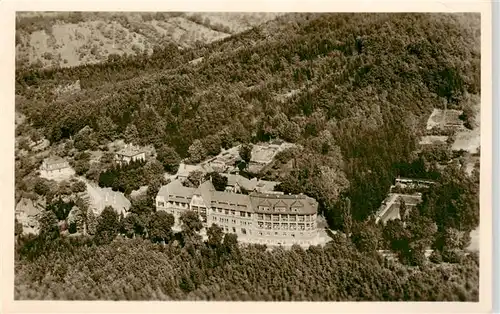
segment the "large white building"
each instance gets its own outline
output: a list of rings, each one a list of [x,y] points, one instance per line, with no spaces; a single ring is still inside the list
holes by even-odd
[[[316,221],[318,204],[314,199],[304,195],[286,195],[282,194],[253,192],[248,195],[216,191],[214,187],[210,181],[206,181],[197,188],[186,187],[176,180],[161,188],[156,198],[156,209],[166,211],[174,215],[176,224],[174,228],[179,228],[180,224],[179,220],[182,213],[188,210],[196,211],[206,227],[216,224],[223,229],[225,233],[237,233],[239,242],[289,246],[296,244],[304,246],[315,245],[320,242]]]

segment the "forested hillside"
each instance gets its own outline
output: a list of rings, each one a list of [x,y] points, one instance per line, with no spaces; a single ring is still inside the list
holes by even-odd
[[[480,58],[477,32],[473,23],[463,24],[463,15],[408,14],[290,14],[256,28],[203,48],[179,51],[174,45],[158,48],[151,58],[141,57],[117,58],[103,64],[45,71],[25,71],[17,73],[17,92],[25,97],[17,104],[37,129],[41,128],[51,142],[56,143],[75,135],[88,124],[93,131],[89,136],[102,143],[122,136],[139,144],[169,145],[184,157],[195,139],[200,139],[206,151],[217,151],[217,147],[227,147],[235,143],[279,137],[292,142],[305,143],[309,148],[299,164],[316,164],[321,159],[322,171],[335,186],[324,185],[323,191],[309,191],[321,199],[323,208],[332,207],[336,199],[328,197],[346,191],[352,201],[354,218],[363,219],[379,205],[397,171],[393,167],[398,162],[410,162],[421,123],[435,107],[461,107],[465,94],[479,94]],[[60,96],[51,89],[64,81],[73,82],[80,79],[82,91]],[[294,173],[287,177],[293,185],[304,186],[300,180],[314,180],[314,172],[304,176]],[[187,62],[201,56],[203,61],[195,65]]]

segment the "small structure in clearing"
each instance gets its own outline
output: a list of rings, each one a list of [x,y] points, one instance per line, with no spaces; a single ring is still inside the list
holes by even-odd
[[[121,164],[127,164],[133,161],[140,161],[138,160],[145,161],[146,159],[146,152],[141,149],[132,145],[130,145],[126,144],[124,148],[116,153],[115,156],[115,161],[116,161]]]
[[[460,118],[460,115],[464,112],[460,110],[455,110],[449,109],[445,110],[437,109],[435,108],[429,118],[427,122],[427,130],[431,130],[435,128],[448,129],[459,129],[463,128],[463,122]]]

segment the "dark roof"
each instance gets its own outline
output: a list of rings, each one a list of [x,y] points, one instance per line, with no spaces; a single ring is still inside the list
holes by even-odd
[[[277,194],[255,193],[251,193],[250,196],[252,201],[252,205],[255,212],[270,213],[284,213],[313,214],[317,212],[318,203],[314,199],[304,195],[283,195]],[[282,207],[284,203],[286,208],[285,212],[272,210],[274,206]],[[267,206],[271,207],[271,211],[264,211],[259,209],[259,206]],[[292,208],[297,208],[299,212],[292,211]],[[267,205],[271,203],[271,206]]]

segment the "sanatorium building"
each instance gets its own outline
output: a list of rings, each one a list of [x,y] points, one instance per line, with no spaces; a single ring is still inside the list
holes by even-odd
[[[178,228],[180,224],[180,214],[187,210],[192,210],[198,213],[205,227],[215,224],[222,228],[225,233],[233,233],[237,234],[239,242],[261,244],[290,246],[296,244],[303,246],[315,245],[318,241],[317,218],[318,203],[314,199],[304,195],[290,195],[274,193],[252,192],[247,195],[228,192],[216,191],[211,181],[207,180],[197,188],[184,187],[179,180],[174,180],[160,189],[156,198],[156,209],[165,211],[172,214],[175,218],[175,224],[174,228]]]

